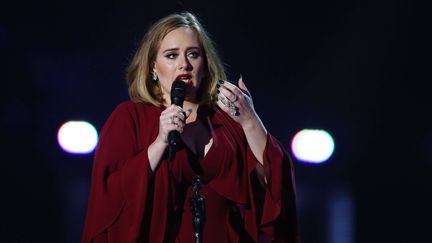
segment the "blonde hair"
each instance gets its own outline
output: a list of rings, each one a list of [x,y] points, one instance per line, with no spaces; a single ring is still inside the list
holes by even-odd
[[[129,95],[132,101],[139,102],[150,103],[156,106],[161,106],[164,102],[159,82],[152,80],[151,74],[157,53],[163,38],[170,32],[178,28],[183,27],[190,28],[196,33],[202,49],[204,57],[206,74],[202,81],[197,94],[197,103],[211,106],[215,104],[217,94],[215,87],[218,80],[226,80],[226,74],[222,63],[217,53],[213,43],[208,34],[194,15],[188,12],[183,12],[176,14],[172,14],[165,17],[153,24],[143,38],[139,47],[127,69],[127,76]]]

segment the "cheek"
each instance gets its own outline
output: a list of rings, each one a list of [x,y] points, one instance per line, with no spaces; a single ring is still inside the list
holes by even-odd
[[[155,66],[156,72],[157,72],[159,76],[164,77],[168,75],[172,72],[172,68],[170,64],[162,62],[156,65]]]
[[[169,92],[171,88],[172,80],[170,80],[172,75],[172,71],[171,70],[170,65],[167,64],[162,62],[157,62],[159,63],[155,64],[155,70],[158,76],[160,86],[163,93],[169,93]]]
[[[204,77],[206,73],[206,69],[204,63],[205,62],[202,62],[198,65],[196,66],[198,67],[197,74],[198,80],[201,81]]]

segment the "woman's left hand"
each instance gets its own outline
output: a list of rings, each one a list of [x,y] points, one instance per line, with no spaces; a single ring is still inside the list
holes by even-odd
[[[251,96],[242,79],[240,77],[238,87],[228,82],[219,82],[218,86],[218,99],[217,104],[221,109],[229,114],[237,122],[241,125],[246,137],[249,146],[252,152],[259,163],[257,166],[263,166],[264,162],[263,155],[265,150],[267,138],[267,132],[257,113],[255,112]],[[263,169],[258,168],[257,171],[259,179],[266,184],[266,178],[268,178]]]
[[[241,77],[238,79],[239,87],[238,87],[231,83],[226,81],[219,81],[218,86],[218,99],[217,103],[220,108],[227,113],[237,122],[244,128],[251,126],[260,121],[255,111],[250,93],[244,83]]]

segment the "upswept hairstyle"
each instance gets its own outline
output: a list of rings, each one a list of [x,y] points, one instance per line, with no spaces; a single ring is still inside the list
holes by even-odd
[[[197,93],[197,102],[204,105],[211,106],[215,105],[217,95],[215,87],[218,80],[226,80],[226,74],[222,63],[217,53],[213,43],[206,31],[194,15],[188,12],[184,12],[176,14],[172,14],[165,17],[153,24],[143,38],[139,47],[127,69],[127,78],[129,95],[132,101],[139,102],[150,103],[156,106],[162,106],[164,102],[159,82],[152,80],[151,74],[158,50],[163,39],[168,33],[178,28],[183,27],[190,28],[196,33],[201,46],[205,63],[205,74]]]

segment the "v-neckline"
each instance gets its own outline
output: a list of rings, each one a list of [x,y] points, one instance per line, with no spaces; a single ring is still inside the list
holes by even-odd
[[[190,147],[183,141],[182,142],[183,145],[185,149],[187,149],[190,154],[194,156],[194,158],[200,161],[203,161],[209,154],[212,151],[216,141],[215,137],[214,124],[213,126],[211,115],[209,111],[209,108],[205,108],[200,106],[197,111],[197,115],[196,122],[200,122],[202,126],[208,126],[203,128],[205,129],[209,129],[210,139],[209,139],[207,144],[204,145],[204,152],[202,157]],[[207,152],[205,151],[207,146],[211,143],[210,147],[208,148]],[[203,124],[203,122],[206,122],[206,125]]]
[[[212,138],[212,143],[210,147],[206,153],[201,157],[196,153],[187,145],[183,142],[183,146],[187,153],[187,154],[192,155],[193,155],[194,159],[198,160],[199,161],[203,161],[207,158],[210,153],[214,148],[215,145],[213,137]]]
[[[204,145],[204,149],[203,147],[204,152],[202,157],[200,156],[199,155],[198,151],[194,151],[195,149],[195,148],[193,149],[187,144],[182,140],[182,144],[184,148],[188,150],[190,153],[194,155],[194,157],[201,161],[208,156],[209,153],[213,148],[215,144],[215,135],[213,130],[214,129],[210,127],[210,131],[209,132],[210,134],[210,138],[208,143]],[[210,146],[206,152],[206,148],[210,143]],[[211,122],[209,119],[209,124],[211,127]]]

